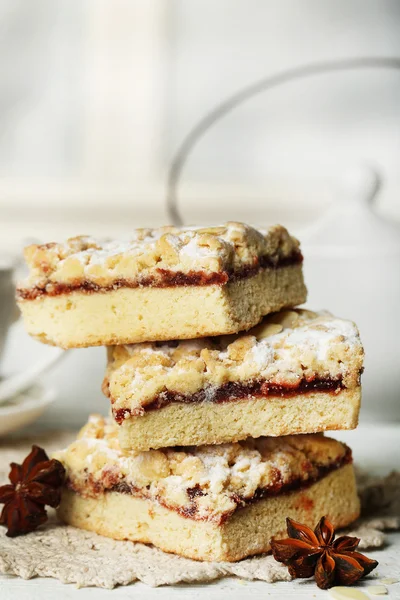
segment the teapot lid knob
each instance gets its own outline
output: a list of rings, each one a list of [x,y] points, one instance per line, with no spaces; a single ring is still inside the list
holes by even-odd
[[[361,257],[395,254],[400,253],[400,229],[397,225],[381,217],[375,212],[373,204],[383,186],[383,177],[378,169],[367,165],[360,164],[347,169],[342,173],[336,186],[336,194],[337,198],[319,219],[313,223],[304,231],[301,237],[305,256],[313,254],[320,256],[363,256]]]
[[[341,192],[340,196],[342,202],[362,204],[372,204],[382,188],[383,184],[383,177],[379,170],[374,166],[363,164],[359,164],[346,169],[340,178],[340,184]]]

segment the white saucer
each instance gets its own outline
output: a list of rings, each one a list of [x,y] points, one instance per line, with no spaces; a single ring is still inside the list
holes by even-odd
[[[33,385],[42,375],[53,367],[59,360],[65,356],[66,352],[59,348],[46,345],[32,339],[25,331],[20,320],[10,328],[6,345],[1,364],[0,393],[0,405],[19,394]]]
[[[13,432],[35,421],[55,399],[56,395],[54,390],[46,388],[41,385],[37,384],[4,403],[0,404],[0,436]]]

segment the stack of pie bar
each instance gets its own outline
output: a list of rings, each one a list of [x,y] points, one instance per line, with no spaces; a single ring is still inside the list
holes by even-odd
[[[111,403],[111,417],[91,416],[74,443],[55,455],[68,471],[58,516],[66,523],[118,539],[140,541],[189,558],[210,561],[234,561],[270,550],[270,538],[285,536],[286,516],[313,526],[323,514],[329,517],[336,528],[350,524],[360,514],[350,450],[346,445],[323,435],[324,431],[356,428],[361,396],[360,377],[363,366],[363,350],[355,324],[327,313],[294,308],[306,300],[299,243],[280,225],[262,231],[243,224],[231,222],[221,227],[138,229],[126,243],[80,236],[61,243],[29,246],[24,252],[31,273],[18,290],[19,303],[28,332],[43,342],[67,348],[107,345],[108,361],[102,388]]]

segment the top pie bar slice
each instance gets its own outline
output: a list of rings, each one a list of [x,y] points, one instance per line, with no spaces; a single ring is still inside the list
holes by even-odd
[[[181,228],[136,229],[129,241],[99,240],[83,236],[70,239],[66,242],[27,246],[24,253],[31,274],[17,289],[18,301],[28,332],[41,341],[66,348],[194,338],[239,332],[256,325],[264,315],[302,303],[307,299],[302,272],[302,257],[298,242],[280,224],[261,231],[241,223],[229,222],[222,226],[205,228]]]

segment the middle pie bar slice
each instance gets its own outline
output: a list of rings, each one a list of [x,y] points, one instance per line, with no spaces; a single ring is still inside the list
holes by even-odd
[[[279,312],[264,318],[260,324],[249,331],[233,335],[182,341],[144,343],[109,348],[107,372],[103,384],[103,391],[110,397],[114,419],[119,425],[119,441],[122,448],[144,450],[175,446],[217,444],[264,436],[276,436],[353,428],[357,426],[361,394],[360,377],[363,367],[363,349],[356,326],[352,322],[337,318],[328,313],[294,309]]]

